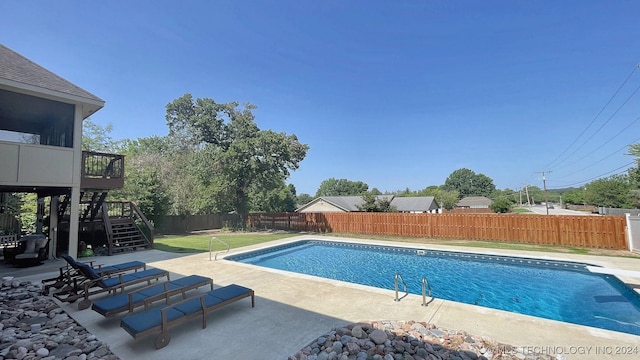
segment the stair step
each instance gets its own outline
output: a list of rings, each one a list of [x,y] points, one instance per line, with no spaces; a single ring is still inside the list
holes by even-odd
[[[111,227],[110,232],[111,244],[110,252],[113,253],[129,251],[134,251],[140,249],[146,249],[152,247],[151,243],[147,239],[133,219],[129,218],[110,218],[110,223]]]
[[[121,247],[127,247],[136,246],[134,247],[142,246],[146,246],[146,243],[143,241],[131,241],[127,242],[118,242],[116,245],[116,246]]]

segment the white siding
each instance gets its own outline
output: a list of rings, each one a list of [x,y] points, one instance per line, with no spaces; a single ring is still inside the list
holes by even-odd
[[[325,201],[322,200],[310,205],[299,212],[305,213],[326,212],[345,212],[345,211]]]
[[[73,183],[73,167],[74,153],[73,149],[59,147],[17,143],[0,142],[0,176],[0,185],[29,186],[71,186]]]

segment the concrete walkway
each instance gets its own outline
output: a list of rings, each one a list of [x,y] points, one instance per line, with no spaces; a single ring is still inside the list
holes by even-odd
[[[207,328],[203,330],[198,320],[170,329],[171,343],[161,350],[154,350],[154,335],[136,341],[119,327],[120,317],[106,319],[91,310],[78,311],[77,304],[62,303],[62,307],[73,317],[101,340],[110,344],[111,350],[122,359],[150,358],[157,359],[211,359],[285,359],[330,329],[354,322],[368,320],[411,320],[428,322],[444,328],[466,331],[473,334],[491,337],[499,342],[546,352],[561,352],[566,359],[630,359],[636,356],[615,354],[626,349],[639,349],[640,337],[632,335],[554,321],[438,299],[423,308],[421,296],[410,295],[399,302],[393,302],[395,292],[253,266],[226,260],[210,261],[208,253],[185,255],[151,250],[136,253],[92,258],[100,263],[111,264],[134,260],[144,261],[150,266],[170,270],[173,279],[186,275],[197,274],[213,278],[216,287],[235,283],[254,289],[256,294],[256,307],[252,309],[249,300],[242,300],[208,316]],[[372,243],[423,248],[586,262],[611,268],[640,271],[639,259],[512,251],[374,241],[366,241]],[[50,260],[45,265],[24,269],[2,268],[2,276],[13,276],[30,281],[53,276],[61,262]],[[310,237],[297,237],[234,250],[231,254],[293,241]],[[640,278],[621,279],[636,287],[640,287]],[[334,237],[311,236],[315,239],[338,240]],[[357,239],[341,239],[352,242],[365,242]]]

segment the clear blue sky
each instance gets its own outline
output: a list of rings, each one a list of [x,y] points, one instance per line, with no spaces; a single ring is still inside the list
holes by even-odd
[[[188,92],[220,102],[235,101],[257,104],[256,121],[260,128],[295,134],[310,147],[307,157],[290,179],[300,193],[314,194],[322,180],[333,177],[365,182],[383,191],[441,185],[453,170],[465,167],[493,178],[497,187],[517,189],[527,183],[543,187],[539,170],[553,170],[547,177],[547,186],[578,185],[601,174],[622,172],[632,160],[624,145],[640,141],[640,94],[631,95],[640,85],[639,68],[606,108],[607,102],[640,61],[640,1],[257,1],[54,1],[4,0],[0,2],[0,42],[37,63],[104,99],[107,105],[91,118],[100,125],[113,124],[113,139],[167,135],[164,105]]]

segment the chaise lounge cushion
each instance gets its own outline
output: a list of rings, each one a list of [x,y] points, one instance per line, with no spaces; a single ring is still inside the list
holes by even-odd
[[[135,280],[147,278],[153,276],[160,276],[166,272],[165,270],[153,268],[142,271],[126,274],[119,276],[115,276],[108,278],[102,280],[98,282],[99,286],[106,288],[110,288],[115,287],[122,284],[130,282]]]
[[[162,309],[158,308],[154,308],[138,313],[126,317],[121,320],[121,325],[125,330],[131,334],[137,334],[159,326],[162,324]],[[169,308],[166,311],[167,321],[172,321],[180,318],[184,316],[183,312]]]
[[[151,303],[160,299],[168,298],[170,296],[191,290],[201,286],[212,285],[212,279],[197,275],[191,275],[176,280],[159,283],[135,290],[128,293],[123,293],[108,297],[94,302],[92,306],[93,310],[105,316],[110,316],[120,312],[126,311],[142,305],[146,301]],[[130,304],[130,296],[132,303]],[[130,305],[134,307],[130,309]]]
[[[236,284],[232,284],[185,300],[174,305],[170,305],[163,308],[156,308],[148,310],[125,317],[121,321],[121,326],[130,334],[135,338],[139,334],[149,331],[155,328],[161,329],[163,325],[162,320],[162,311],[166,311],[166,320],[169,327],[171,322],[179,319],[183,317],[189,317],[195,314],[203,311],[202,302],[207,311],[213,310],[227,301],[234,301],[245,296],[253,296],[253,290]]]
[[[87,263],[77,261],[72,257],[62,253],[61,257],[66,260],[69,265],[73,268],[79,269],[80,266],[84,265],[89,267],[94,270],[96,276],[105,275],[114,273],[123,272],[131,270],[146,269],[146,263],[138,261],[133,261],[117,264],[106,266],[100,266],[94,267],[91,262],[87,264]]]
[[[247,293],[251,292],[251,289],[235,284],[232,284],[227,286],[208,292],[209,295],[219,298],[225,301]]]
[[[106,273],[121,272],[127,270],[131,270],[141,268],[145,265],[145,263],[138,261],[132,261],[130,262],[129,262],[118,264],[107,266],[103,266],[99,269],[103,272],[101,273]]]

